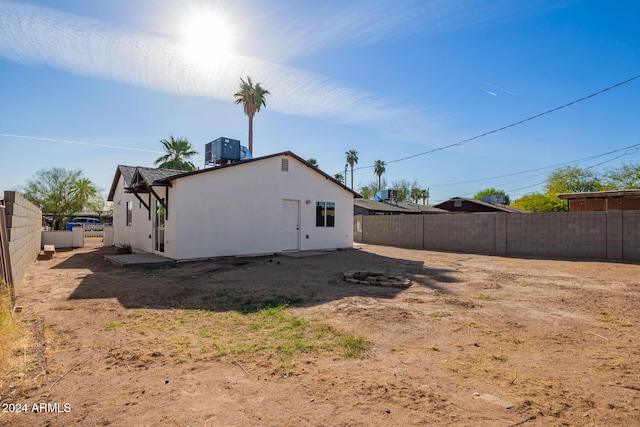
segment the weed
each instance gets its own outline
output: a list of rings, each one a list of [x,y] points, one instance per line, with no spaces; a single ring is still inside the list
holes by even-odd
[[[534,284],[525,282],[523,282],[519,284],[519,286],[524,287],[536,286]]]
[[[506,362],[508,360],[506,356],[502,354],[492,354],[491,357],[494,360],[502,362]]]
[[[356,335],[352,335],[341,339],[338,341],[338,345],[342,346],[344,351],[344,356],[348,358],[364,358],[366,349],[368,345],[368,340],[364,337]]]
[[[492,298],[489,295],[485,294],[480,294],[476,296],[477,299],[484,300],[489,300]]]
[[[396,352],[397,350],[397,348],[393,347],[391,347],[390,350],[392,352]]]
[[[113,330],[118,327],[122,326],[125,323],[123,322],[110,322],[105,326],[105,330],[109,331]]]
[[[437,311],[435,312],[429,313],[429,315],[427,316],[434,318],[442,318],[451,316],[451,313],[444,311]]]
[[[133,252],[132,246],[128,243],[125,243],[117,247],[117,252],[120,254],[132,254]]]
[[[480,326],[480,325],[474,322],[469,322],[468,325],[469,327],[474,328],[479,328]]]

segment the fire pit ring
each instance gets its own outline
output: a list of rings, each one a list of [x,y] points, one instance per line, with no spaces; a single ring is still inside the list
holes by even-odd
[[[347,282],[357,284],[361,284],[375,286],[402,288],[407,288],[411,286],[411,281],[400,274],[395,274],[386,272],[359,270],[353,270],[355,271],[350,271],[343,274],[343,279]]]

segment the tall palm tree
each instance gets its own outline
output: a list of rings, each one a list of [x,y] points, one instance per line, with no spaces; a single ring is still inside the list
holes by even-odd
[[[350,165],[351,171],[351,188],[353,191],[353,169],[354,165],[358,163],[358,151],[354,149],[350,150],[348,150],[345,154],[346,163]]]
[[[193,148],[192,144],[185,138],[177,138],[176,140],[172,134],[170,139],[161,139],[160,141],[164,148],[166,154],[155,160],[154,164],[159,165],[158,168],[190,171],[194,171],[196,168],[193,163],[188,160],[189,158],[197,153]]]
[[[258,113],[261,107],[266,105],[266,101],[265,96],[271,92],[261,87],[259,82],[254,86],[249,76],[247,76],[247,80],[240,79],[241,81],[238,92],[234,94],[236,104],[243,104],[245,114],[249,117],[249,124],[248,145],[249,150],[253,155],[253,118],[257,111]]]
[[[381,189],[381,177],[383,173],[385,173],[386,169],[386,165],[384,161],[382,160],[376,160],[374,163],[374,172],[378,177],[378,191],[382,190]]]
[[[422,189],[421,192],[422,203],[424,206],[427,199],[428,201],[429,195],[429,189]]]

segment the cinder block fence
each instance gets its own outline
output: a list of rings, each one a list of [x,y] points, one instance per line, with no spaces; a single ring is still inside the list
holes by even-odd
[[[381,216],[354,216],[354,240],[358,242],[409,248],[510,256],[523,256],[621,261],[640,261],[640,211],[611,210],[598,212],[571,212],[516,214],[512,213]]]
[[[39,208],[14,191],[4,191],[4,205],[0,210],[0,250],[3,278],[12,288],[19,284],[23,278],[30,264],[36,260],[41,247],[42,212]]]

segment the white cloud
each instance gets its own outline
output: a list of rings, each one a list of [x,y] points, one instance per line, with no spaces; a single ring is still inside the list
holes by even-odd
[[[355,1],[331,3],[324,9],[317,7],[309,7],[308,2],[298,2],[295,9],[290,7],[281,11],[283,26],[280,21],[265,44],[260,39],[252,40],[257,46],[255,51],[267,52],[278,60],[307,55],[336,46],[360,46],[412,36],[419,32],[430,34],[454,31],[466,28],[513,19],[523,15],[534,14],[565,6],[575,0],[554,1],[544,0],[533,2],[516,2],[509,0],[493,0],[489,1],[465,0],[362,0]]]
[[[34,66],[47,66],[81,76],[117,81],[153,90],[188,96],[201,96],[230,101],[238,86],[239,77],[249,75],[272,93],[267,100],[268,109],[286,114],[326,118],[333,121],[355,124],[364,124],[389,133],[395,132],[386,126],[400,127],[399,118],[423,125],[428,121],[421,121],[419,111],[395,105],[394,101],[351,88],[321,75],[232,53],[214,64],[198,64],[191,59],[180,44],[167,39],[134,32],[98,21],[49,9],[0,1],[0,55],[13,61]]]

